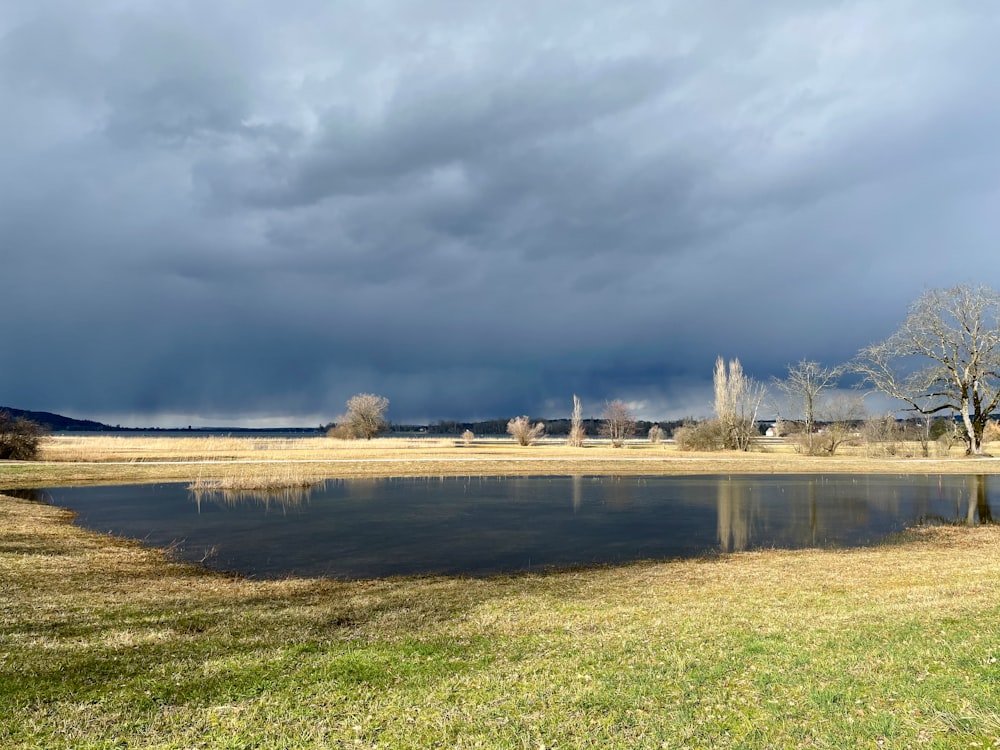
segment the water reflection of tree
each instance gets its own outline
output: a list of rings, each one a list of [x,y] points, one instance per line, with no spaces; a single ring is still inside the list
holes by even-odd
[[[631,506],[634,502],[635,488],[635,479],[616,476],[607,477],[602,487],[604,492],[604,501],[608,507],[616,509],[623,510]]]
[[[949,485],[944,482],[942,477],[938,477],[937,488],[937,497],[940,502],[946,500],[954,489],[959,490],[954,497],[954,510],[951,514],[934,511],[929,507],[918,517],[921,523],[959,524],[973,526],[980,524],[993,524],[998,522],[994,517],[989,497],[988,479],[986,475],[966,475],[958,486]]]
[[[974,525],[978,522],[982,524],[990,524],[994,523],[992,511],[988,500],[986,476],[981,474],[967,476],[968,498],[968,508],[966,518],[968,525]]]
[[[720,479],[717,484],[717,530],[720,547],[723,552],[739,551],[747,549],[751,540],[751,531],[753,524],[753,507],[747,496],[747,480]]]
[[[720,478],[717,483],[717,534],[722,552],[745,550],[753,544],[755,537],[765,529],[771,542],[795,546],[814,546],[826,543],[828,534],[853,527],[862,528],[871,523],[872,497],[879,498],[873,502],[896,506],[900,500],[893,490],[877,489],[863,482],[818,476],[780,480],[772,484],[753,478]]]

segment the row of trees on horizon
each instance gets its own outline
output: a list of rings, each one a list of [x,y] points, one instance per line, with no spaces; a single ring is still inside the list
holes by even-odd
[[[949,429],[953,437],[964,442],[967,454],[983,454],[983,444],[998,432],[990,417],[1000,403],[1000,294],[988,286],[959,285],[951,288],[926,290],[911,306],[903,323],[889,338],[863,348],[850,363],[830,367],[806,358],[788,367],[786,377],[771,379],[771,388],[745,373],[739,359],[717,358],[713,375],[714,418],[653,423],[637,420],[626,403],[618,399],[605,403],[600,419],[583,419],[580,399],[574,394],[571,419],[536,423],[527,416],[469,424],[439,422],[427,431],[440,434],[487,435],[509,434],[521,445],[530,445],[542,434],[565,435],[569,445],[580,446],[594,431],[619,447],[641,430],[655,443],[669,431],[680,447],[695,450],[750,450],[761,433],[760,410],[771,393],[777,394],[795,420],[777,418],[772,429],[778,434],[800,435],[799,443],[805,452],[831,454],[863,425],[881,423],[886,431],[897,423],[893,414],[868,418],[861,389],[848,393],[836,390],[841,377],[849,373],[859,378],[859,385],[901,402],[927,454],[928,442]],[[347,400],[345,413],[325,428],[331,437],[370,439],[388,429],[386,415],[390,400],[378,394],[360,393]],[[29,419],[0,412],[0,459],[30,459],[37,455],[43,431]]]
[[[936,433],[951,429],[955,437],[965,442],[967,454],[981,454],[991,416],[1000,402],[1000,294],[988,286],[959,285],[951,288],[926,290],[911,306],[903,324],[887,339],[863,348],[851,362],[831,367],[806,358],[788,367],[785,378],[772,378],[771,388],[745,373],[738,358],[728,360],[718,357],[713,375],[714,419],[654,423],[637,420],[625,402],[618,399],[606,402],[600,419],[583,419],[580,400],[575,394],[571,419],[533,422],[526,416],[475,423],[441,421],[427,431],[439,434],[476,433],[484,435],[510,434],[519,444],[529,445],[542,434],[566,435],[569,445],[582,445],[584,437],[593,431],[620,446],[642,428],[652,441],[659,441],[666,427],[681,446],[699,450],[749,450],[762,431],[758,413],[772,393],[778,397],[774,432],[801,434],[803,451],[831,454],[868,419],[861,389],[846,394],[837,390],[841,378],[849,373],[859,379],[858,386],[879,392],[903,404],[925,448]],[[388,428],[385,416],[389,401],[385,397],[370,393],[354,395],[347,403],[347,412],[328,427],[332,436],[370,438]],[[875,421],[896,423],[894,415],[881,415]],[[781,418],[781,405],[797,418],[790,420]],[[816,427],[825,426],[820,439]]]

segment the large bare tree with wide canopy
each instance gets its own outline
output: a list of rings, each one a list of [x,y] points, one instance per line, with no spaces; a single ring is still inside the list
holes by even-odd
[[[1000,294],[988,286],[959,285],[951,288],[927,290],[913,303],[902,326],[887,339],[862,349],[853,364],[855,369],[879,391],[906,403],[910,410],[926,415],[949,411],[960,413],[965,430],[964,436],[968,454],[981,454],[984,429],[992,413],[1000,403]]]

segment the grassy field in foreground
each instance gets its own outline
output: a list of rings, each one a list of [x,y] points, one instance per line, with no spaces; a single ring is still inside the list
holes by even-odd
[[[643,748],[706,747],[995,747],[1000,739],[1000,528],[935,528],[910,535],[904,543],[851,551],[770,551],[699,560],[482,580],[438,578],[345,582],[294,579],[264,582],[227,577],[167,561],[161,552],[70,526],[65,510],[0,497],[0,747],[46,747]]]
[[[883,547],[856,550],[765,551],[705,559],[488,579],[431,578],[349,582],[303,579],[262,582],[230,577],[171,562],[162,551],[76,529],[65,511],[0,495],[0,747],[361,748],[1000,747],[1000,527],[924,529]],[[49,441],[44,462],[0,464],[0,488],[88,481],[194,481],[294,465],[319,478],[341,476],[536,473],[886,472],[996,473],[994,459],[874,460],[852,455],[814,460],[776,448],[758,454],[690,455],[661,446],[567,448],[553,443],[524,449],[499,443],[463,447],[451,441],[374,441],[366,443],[86,443]]]

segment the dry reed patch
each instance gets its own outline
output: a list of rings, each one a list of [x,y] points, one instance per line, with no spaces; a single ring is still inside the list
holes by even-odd
[[[227,491],[303,489],[316,484],[316,480],[300,469],[298,464],[269,464],[262,465],[243,464],[233,468],[228,468],[221,478],[211,479],[200,476],[188,486],[188,490],[204,492],[216,490]]]

